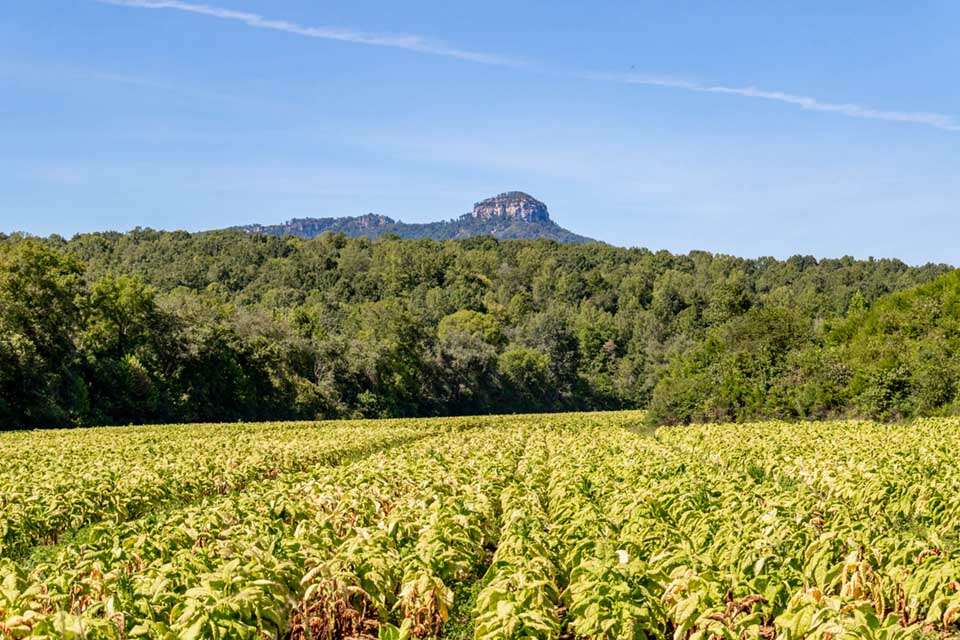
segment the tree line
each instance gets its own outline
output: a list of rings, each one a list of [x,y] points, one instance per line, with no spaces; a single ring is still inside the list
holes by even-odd
[[[373,241],[329,234],[308,241],[227,231],[192,234],[138,229],[132,232],[83,234],[70,239],[0,235],[0,427],[9,428],[160,422],[441,415],[644,407],[655,423],[764,418],[803,419],[850,415],[886,419],[955,411],[959,371],[954,362],[960,281],[946,265],[909,266],[896,260],[738,258],[701,252],[683,255],[602,245],[564,245],[542,240],[499,241],[486,237],[455,241],[405,240],[390,236]]]

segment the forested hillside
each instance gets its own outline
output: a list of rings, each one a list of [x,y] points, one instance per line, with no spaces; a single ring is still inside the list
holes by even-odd
[[[375,214],[354,217],[293,219],[283,224],[271,225],[249,225],[240,228],[248,233],[298,237],[310,239],[325,233],[341,233],[349,237],[360,237],[374,239],[387,235],[394,235],[406,239],[426,239],[443,240],[464,239],[479,236],[491,236],[501,239],[546,239],[564,243],[584,243],[592,240],[564,229],[549,219],[532,221],[516,220],[506,217],[499,217],[491,219],[478,219],[469,214],[456,219],[418,224],[406,223]]]
[[[545,239],[565,243],[584,243],[592,240],[563,228],[551,220],[546,205],[528,194],[513,190],[476,203],[471,212],[453,219],[426,223],[406,223],[381,215],[371,213],[356,217],[294,219],[282,224],[267,225],[257,224],[239,227],[248,233],[281,236],[295,236],[309,240],[325,233],[336,233],[348,236],[375,239],[385,235],[393,235],[406,239],[460,240],[480,236],[492,236],[501,240],[516,239]]]
[[[957,340],[954,307],[960,280],[945,266],[910,267],[894,260],[743,259],[700,252],[681,255],[597,244],[567,245],[541,241],[359,239],[327,234],[311,240],[227,231],[196,234],[141,230],[42,240],[0,236],[0,425],[13,427],[145,422],[210,421],[359,416],[398,416],[633,407],[649,407],[651,419],[661,422],[772,417],[789,418],[858,415],[886,418],[954,411],[956,374],[950,354]],[[922,284],[921,290],[884,297]]]

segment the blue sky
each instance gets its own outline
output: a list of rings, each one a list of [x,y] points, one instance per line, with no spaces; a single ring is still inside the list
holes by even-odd
[[[22,230],[41,235],[145,226],[194,230],[307,216],[357,215],[373,211],[411,222],[450,218],[468,211],[474,201],[505,190],[522,189],[547,202],[555,220],[572,230],[616,244],[682,251],[700,249],[746,256],[807,254],[898,257],[912,263],[939,261],[960,264],[960,2],[730,2],[548,1],[418,2],[267,0],[33,0],[9,4],[0,19],[0,231]]]

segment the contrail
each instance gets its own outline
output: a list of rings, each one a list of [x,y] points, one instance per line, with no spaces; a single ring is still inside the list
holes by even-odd
[[[406,50],[432,55],[441,56],[482,64],[547,71],[544,67],[494,54],[455,48],[414,35],[402,34],[374,34],[330,27],[312,27],[284,20],[270,19],[256,13],[242,12],[204,4],[196,4],[179,0],[96,0],[104,4],[155,10],[173,10],[239,22],[255,28],[274,30],[307,37]],[[707,84],[633,73],[579,73],[566,71],[556,73],[560,76],[633,85],[655,86],[702,93],[725,94],[784,103],[807,110],[832,113],[856,118],[923,125],[951,132],[960,132],[960,122],[948,115],[928,112],[905,112],[882,110],[851,103],[826,102],[816,98],[749,86],[741,87]]]
[[[307,37],[406,50],[491,65],[518,67],[523,66],[523,62],[502,56],[452,47],[439,43],[429,41],[419,36],[403,34],[375,34],[337,28],[307,26],[284,20],[270,19],[258,14],[233,10],[202,4],[197,4],[175,0],[96,0],[100,3],[128,7],[159,10],[163,9],[179,11],[243,23],[251,27],[284,32]]]
[[[696,92],[724,94],[775,101],[792,105],[808,110],[834,113],[857,118],[924,125],[952,132],[960,132],[960,122],[949,116],[943,114],[927,112],[904,112],[881,110],[856,104],[824,102],[816,98],[777,91],[766,90],[754,87],[736,87],[695,83],[682,80],[637,74],[611,73],[586,73],[577,75],[583,78],[625,84],[664,87]]]

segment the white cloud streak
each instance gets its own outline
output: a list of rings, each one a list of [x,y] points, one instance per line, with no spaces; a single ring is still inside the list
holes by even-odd
[[[450,47],[442,43],[429,41],[419,36],[404,34],[373,34],[338,28],[305,26],[291,21],[271,19],[255,13],[237,11],[204,4],[198,4],[174,0],[96,0],[103,4],[153,10],[172,10],[239,22],[254,28],[285,32],[301,36],[381,47],[400,49],[426,54],[453,58],[481,64],[517,67],[525,66],[523,62],[499,55]]]
[[[960,132],[960,122],[947,115],[928,112],[905,112],[880,110],[856,104],[825,102],[816,98],[775,91],[766,90],[754,87],[736,87],[696,83],[684,80],[637,74],[609,73],[588,73],[578,75],[583,78],[624,84],[663,87],[703,93],[723,94],[785,103],[807,110],[833,113],[856,118],[923,125],[951,132]]]
[[[250,27],[284,32],[307,37],[373,46],[399,49],[490,65],[544,70],[529,63],[489,53],[460,49],[409,34],[375,34],[330,27],[312,27],[285,20],[270,19],[258,14],[175,0],[96,0],[103,4],[153,10],[172,10],[243,23]],[[887,111],[851,103],[826,102],[816,98],[749,86],[741,87],[707,84],[678,79],[631,73],[567,73],[561,76],[632,85],[654,86],[701,93],[722,94],[779,102],[812,111],[832,113],[855,118],[922,125],[950,132],[960,132],[960,122],[950,116],[938,113]]]

